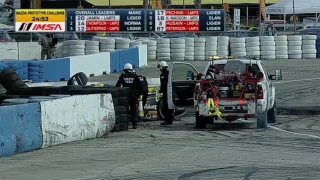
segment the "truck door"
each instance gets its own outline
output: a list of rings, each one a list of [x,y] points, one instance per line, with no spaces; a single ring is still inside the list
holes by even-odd
[[[197,82],[197,77],[199,73],[199,72],[193,65],[189,63],[179,62],[173,62],[169,68],[168,92],[168,104],[170,109],[174,109],[176,107],[193,107],[193,94],[195,85]]]
[[[273,99],[274,95],[271,93],[273,93],[272,88],[272,84],[270,79],[269,78],[268,72],[263,63],[261,63],[262,69],[264,71],[265,81],[267,82],[265,82],[267,86],[267,91],[268,91],[267,95],[268,105],[269,108],[268,109],[272,107],[273,105]]]

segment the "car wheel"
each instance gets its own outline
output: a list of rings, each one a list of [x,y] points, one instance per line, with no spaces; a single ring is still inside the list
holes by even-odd
[[[206,124],[205,117],[199,115],[199,112],[196,112],[195,123],[195,128],[198,129],[205,129],[206,128]]]
[[[256,119],[257,117],[257,128],[263,129],[261,128],[267,128],[267,113],[265,110],[265,112],[257,114]]]
[[[268,109],[267,117],[268,119],[267,118],[268,123],[276,123],[276,117],[277,113],[276,108],[276,102],[274,102],[274,106],[269,110]]]

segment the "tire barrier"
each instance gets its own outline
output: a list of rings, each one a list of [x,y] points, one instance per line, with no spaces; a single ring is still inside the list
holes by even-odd
[[[138,45],[132,48],[130,48],[112,52],[97,53],[97,41],[69,41],[63,45],[64,49],[64,53],[70,53],[71,49],[73,56],[65,58],[59,58],[55,59],[38,61],[26,60],[23,61],[19,60],[8,59],[0,61],[0,71],[9,67],[15,70],[18,75],[24,80],[30,80],[35,83],[61,81],[66,81],[74,74],[78,72],[84,72],[88,76],[98,76],[104,74],[108,74],[112,72],[118,72],[122,71],[123,65],[126,63],[132,63],[136,69],[137,68],[147,65],[147,47],[143,45]],[[79,43],[70,48],[72,43],[76,42]],[[109,38],[106,42],[102,39],[103,43],[109,42]],[[82,55],[86,53],[88,55]]]
[[[130,39],[122,38],[116,38],[115,41],[115,46],[116,50],[128,49],[130,46]]]
[[[85,54],[85,45],[86,41],[82,40],[70,40],[69,43],[69,52],[68,56],[84,56]]]
[[[233,56],[237,58],[244,57],[246,57],[247,53],[246,55],[246,47],[245,38],[230,38],[230,44],[231,56]]]
[[[301,59],[302,57],[302,36],[288,36],[288,55],[289,59]]]
[[[197,38],[180,38],[185,40],[185,56],[184,60],[199,60],[208,59],[208,54],[215,54],[214,46],[212,46],[217,38],[216,55],[219,56],[228,56],[235,53],[236,56],[246,54],[246,56],[264,59],[280,59],[297,58],[301,56],[303,58],[314,58],[315,50],[312,46],[316,45],[317,35],[304,35],[302,36],[276,36],[272,38],[263,36],[253,38],[259,38],[260,50],[260,56],[256,46],[253,45],[259,43],[249,43],[250,39],[246,38],[245,42],[246,50],[243,49],[243,45],[231,45],[235,43],[243,42],[243,40],[236,40],[237,38],[230,38],[226,36],[201,37]],[[157,39],[149,39],[139,40],[132,40],[124,38],[117,38],[99,37],[93,36],[92,41],[71,40],[63,42],[57,49],[57,57],[66,57],[81,56],[84,54],[89,55],[98,53],[97,46],[99,46],[99,52],[115,52],[116,50],[125,49],[145,44],[148,46],[147,57],[150,60],[168,60],[172,59],[171,54],[171,49],[178,49],[170,47],[170,40],[169,38]],[[40,53],[41,49],[37,42],[10,42],[1,44],[2,57],[5,59],[18,59],[22,60],[29,59],[40,59]],[[241,46],[238,52],[235,46]],[[247,46],[250,49],[254,49],[254,51],[247,50]],[[274,45],[276,50],[271,50]],[[262,49],[261,47],[267,47],[267,49]],[[181,54],[173,56],[179,56],[180,59]],[[176,52],[182,50],[173,50]],[[273,40],[275,43],[269,42]],[[302,49],[298,49],[300,45]],[[230,52],[231,48],[234,52]],[[253,52],[248,54],[248,52]]]
[[[194,59],[195,51],[195,42],[194,38],[190,38],[186,37],[185,40],[185,60],[189,61],[193,61],[195,58]]]
[[[213,56],[217,56],[217,48],[218,42],[217,37],[206,37],[205,52],[206,61],[207,60],[209,60],[208,57]]]
[[[275,59],[275,41],[274,36],[263,36],[261,37],[260,38],[260,55],[261,59]]]
[[[317,54],[316,44],[317,36],[313,35],[303,35],[302,38],[302,58],[306,59],[315,58],[316,58]]]
[[[143,44],[147,45],[147,60],[156,60],[157,56],[157,41],[153,40],[146,40],[142,41],[142,43]]]
[[[13,155],[70,142],[82,140],[102,137],[111,132],[115,125],[115,114],[113,105],[110,94],[94,94],[77,96],[63,95],[54,95],[48,96],[30,96],[26,97],[14,96],[0,96],[0,115],[0,142],[1,146],[0,153],[0,157]],[[86,113],[90,110],[90,114]]]
[[[170,43],[171,51],[170,49],[171,53],[171,60],[176,61],[183,61],[185,58],[185,50],[186,46],[185,39],[183,38],[172,38],[170,41],[171,45]]]
[[[169,38],[164,38],[162,39],[158,39],[156,40],[157,44],[157,50],[156,55],[158,60],[170,60],[171,57],[170,40]]]
[[[260,44],[259,37],[246,37],[245,39],[246,49],[246,53],[247,57],[254,58],[260,58]]]
[[[99,46],[99,41],[85,41],[85,55],[88,55],[100,53]]]
[[[288,40],[287,36],[276,36],[274,37],[275,43],[275,58],[278,59],[287,59],[289,58],[288,53]]]
[[[206,38],[195,38],[194,49],[195,53],[194,51],[194,60],[201,61],[207,60],[206,59],[205,52],[206,42]]]

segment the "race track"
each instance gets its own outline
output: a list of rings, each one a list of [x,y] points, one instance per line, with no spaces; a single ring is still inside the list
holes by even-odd
[[[279,112],[277,124],[271,124],[267,130],[256,130],[255,122],[239,121],[231,124],[222,122],[203,131],[196,131],[193,127],[194,116],[188,116],[174,122],[172,127],[160,127],[158,122],[141,123],[137,130],[129,130],[128,132],[114,133],[105,138],[72,143],[0,159],[0,179],[66,180],[70,179],[87,180],[116,180],[125,179],[132,180],[136,179],[143,180],[189,180],[204,179],[231,180],[235,179],[254,180],[300,180],[304,179],[311,180],[318,180],[320,176],[320,122],[318,113],[320,105],[319,86],[320,64],[319,60],[273,60],[264,62],[271,74],[274,69],[283,69],[283,80],[276,82],[276,93]],[[149,77],[158,77],[159,73],[156,68],[149,67],[136,71]],[[118,76],[114,74],[103,77],[91,78],[98,81],[114,80]],[[194,62],[195,66],[202,70],[207,62]]]

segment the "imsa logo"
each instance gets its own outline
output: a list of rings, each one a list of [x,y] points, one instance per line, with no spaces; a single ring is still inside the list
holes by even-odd
[[[34,23],[22,23],[18,30],[19,31],[29,31],[31,27],[33,24]]]
[[[16,23],[16,31],[21,32],[63,32],[64,30],[64,26],[63,26],[59,23],[21,23],[20,25]],[[19,28],[17,28],[18,25]]]

